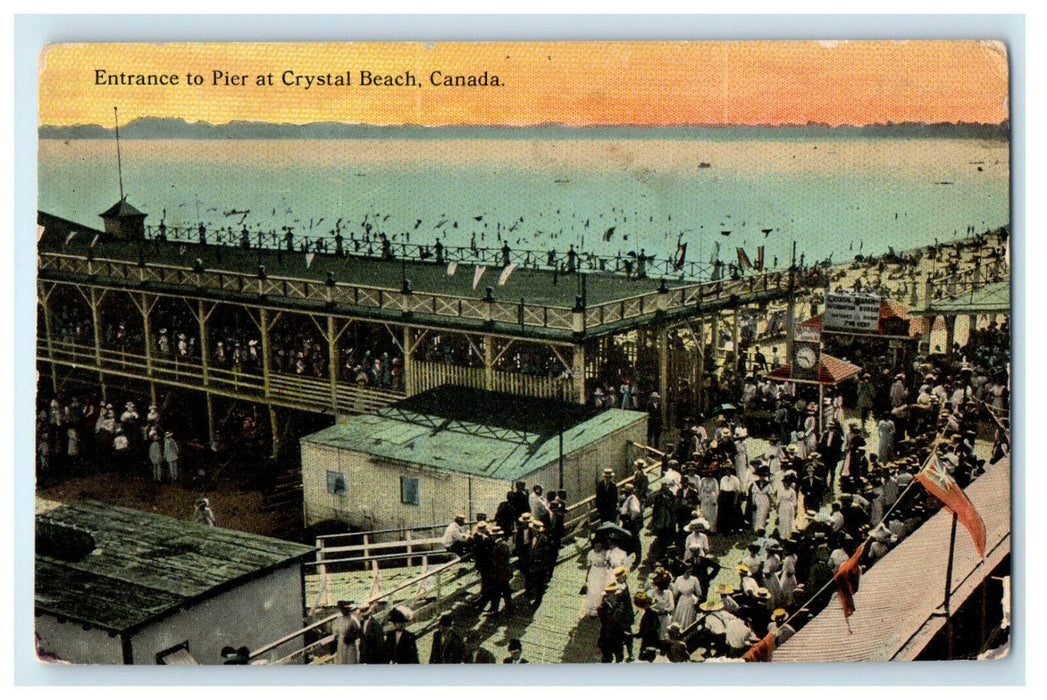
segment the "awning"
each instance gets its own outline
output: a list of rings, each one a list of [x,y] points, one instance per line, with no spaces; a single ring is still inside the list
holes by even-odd
[[[793,370],[792,365],[788,364],[770,371],[767,376],[770,380],[783,381],[793,381],[800,383],[819,384],[825,386],[832,386],[842,382],[856,375],[861,371],[861,367],[846,361],[822,353],[818,374],[818,380],[792,377]]]

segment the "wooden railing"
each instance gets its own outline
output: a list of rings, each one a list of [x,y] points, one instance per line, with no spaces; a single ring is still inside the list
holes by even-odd
[[[407,366],[408,382],[415,392],[420,392],[446,384],[544,398],[559,399],[563,382],[561,378],[495,370],[491,371],[491,380],[488,386],[486,373],[483,367],[472,367],[416,360],[412,360]]]
[[[489,322],[511,326],[579,333],[597,329],[604,325],[697,305],[738,295],[771,291],[788,292],[788,273],[770,272],[728,280],[694,283],[577,309],[552,305],[466,297],[421,291],[410,292],[335,281],[262,275],[231,270],[203,269],[163,263],[137,262],[40,251],[38,257],[41,276],[58,273],[88,278],[94,281],[138,287],[144,284],[165,284],[190,288],[198,292],[231,293],[296,301],[316,302],[396,314],[414,314]]]
[[[974,293],[980,287],[1009,278],[1010,269],[1005,260],[994,258],[980,258],[975,262],[960,270],[942,270],[929,274],[925,283],[924,296],[925,304],[931,308],[938,302],[956,299]]]
[[[45,339],[37,339],[37,360],[101,371],[137,379],[198,388],[249,400],[265,402],[312,411],[348,413],[373,412],[403,398],[403,392],[359,386],[341,382],[335,384],[336,403],[332,404],[332,386],[331,381],[274,372],[270,374],[268,393],[261,372],[247,372],[209,366],[206,371],[198,361],[167,357],[147,358],[143,355],[102,348],[97,354],[94,347],[52,340],[50,346]]]

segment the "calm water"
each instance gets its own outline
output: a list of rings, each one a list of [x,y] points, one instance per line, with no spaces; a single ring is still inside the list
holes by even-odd
[[[929,139],[822,139],[736,140],[554,139],[534,141],[488,139],[237,141],[123,141],[124,186],[130,202],[148,214],[147,224],[156,225],[165,209],[167,225],[240,226],[241,215],[225,212],[248,209],[247,227],[277,230],[292,225],[296,235],[329,235],[340,218],[343,235],[362,234],[364,218],[396,240],[431,245],[439,235],[446,245],[467,245],[475,232],[478,246],[499,247],[499,233],[516,249],[566,249],[569,243],[597,253],[615,255],[644,247],[648,254],[671,255],[681,234],[688,243],[688,259],[708,261],[720,242],[722,260],[734,260],[734,247],[743,245],[753,256],[757,245],[766,244],[767,263],[786,263],[793,239],[808,262],[832,255],[837,263],[859,252],[874,254],[962,236],[971,223],[981,230],[1009,222],[1009,145],[996,141]],[[44,140],[40,142],[39,205],[42,210],[92,226],[101,226],[97,216],[119,197],[113,142]],[[602,237],[613,226],[609,242]]]

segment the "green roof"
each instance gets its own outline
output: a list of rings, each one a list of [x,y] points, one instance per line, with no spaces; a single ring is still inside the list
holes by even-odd
[[[200,525],[196,523],[92,501],[63,504],[37,498],[36,513],[37,540],[35,590],[35,610],[115,632],[131,632],[196,600],[201,600],[295,562],[313,552],[315,548],[258,535]]]
[[[305,437],[301,441],[366,454],[377,458],[505,481],[519,480],[557,460],[559,424],[563,421],[565,455],[585,447],[618,430],[645,420],[646,413],[616,409],[600,411],[562,402],[456,387],[444,386],[394,404],[374,414],[358,416]],[[487,407],[499,407],[488,412]]]

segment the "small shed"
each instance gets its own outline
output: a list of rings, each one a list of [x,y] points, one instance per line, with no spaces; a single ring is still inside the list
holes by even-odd
[[[316,548],[92,501],[64,504],[37,498],[36,509],[35,600],[36,628],[41,652],[71,663],[110,664],[222,664],[221,651],[225,646],[257,648],[301,628],[305,608],[301,561]]]
[[[559,488],[560,436],[562,432],[564,462],[563,489],[567,491],[569,504],[594,494],[596,481],[604,468],[613,468],[620,479],[626,475],[637,450],[632,444],[646,441],[647,413],[615,409],[603,410],[571,403],[447,385],[402,400],[374,414],[357,416],[301,439],[304,512],[306,526],[334,518],[367,530],[425,526],[448,521],[456,514],[493,513],[516,481],[541,485],[546,491]]]

